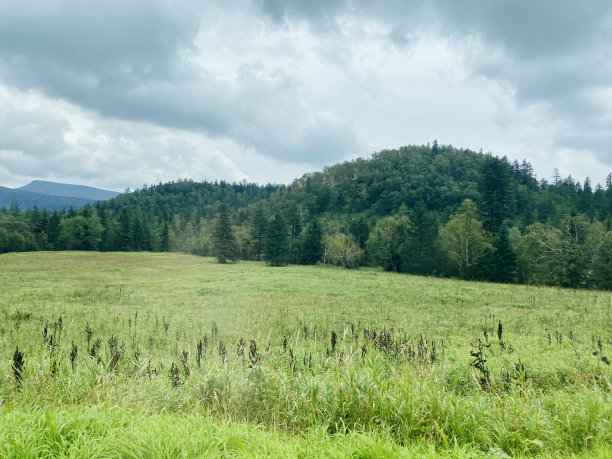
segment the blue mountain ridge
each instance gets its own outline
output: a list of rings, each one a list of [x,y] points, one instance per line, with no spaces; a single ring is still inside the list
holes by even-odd
[[[10,208],[13,202],[17,203],[22,211],[36,206],[40,209],[46,209],[50,211],[68,209],[71,207],[75,209],[82,207],[88,204],[93,204],[98,201],[109,199],[118,195],[118,192],[111,191],[80,185],[65,184],[36,180],[22,187],[13,189],[0,186],[0,207]]]

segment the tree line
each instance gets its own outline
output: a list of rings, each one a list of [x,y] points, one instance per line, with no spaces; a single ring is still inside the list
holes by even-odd
[[[271,265],[328,263],[347,267],[380,266],[389,271],[426,275],[454,276],[466,279],[557,285],[566,287],[610,289],[612,285],[612,176],[608,175],[605,186],[593,186],[588,178],[582,183],[554,172],[550,181],[537,179],[530,164],[434,143],[426,146],[411,146],[374,153],[371,158],[345,162],[298,178],[290,185],[258,185],[245,183],[199,182],[187,180],[148,186],[81,209],[52,213],[34,208],[22,212],[16,205],[0,210],[0,252],[33,250],[174,251],[217,257],[220,262],[243,260],[264,260]]]

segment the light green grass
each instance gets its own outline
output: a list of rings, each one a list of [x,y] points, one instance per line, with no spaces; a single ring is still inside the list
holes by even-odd
[[[30,443],[25,447],[7,440],[1,454],[18,454],[26,448],[51,448],[45,422],[65,423],[75,430],[61,454],[78,456],[89,450],[100,456],[146,457],[151,455],[198,456],[218,455],[301,456],[356,456],[522,454],[609,456],[612,451],[612,370],[600,357],[612,358],[612,293],[466,282],[398,275],[371,270],[350,271],[326,266],[270,268],[261,263],[216,264],[212,259],[173,254],[123,254],[62,252],[0,255],[0,428],[14,425]],[[483,350],[491,383],[484,388],[479,382],[480,372],[469,365],[478,340],[491,345]],[[19,388],[10,364],[16,346],[24,352],[25,364]],[[86,323],[102,344],[95,358],[87,354]],[[55,326],[57,345],[51,351],[41,335],[46,324],[49,336]],[[167,429],[167,444],[146,441],[156,429]],[[118,341],[121,356],[114,366],[108,341],[113,335]],[[196,364],[197,343],[206,338],[200,367]],[[244,450],[228,450],[235,435],[246,445]],[[256,342],[257,361],[249,362],[250,340]],[[203,433],[203,441],[184,440],[192,430]],[[78,348],[74,372],[69,359],[73,342]],[[495,334],[499,320],[503,326],[503,350]],[[178,365],[177,387],[171,382],[170,366]],[[220,343],[226,350],[225,364],[219,352]],[[332,349],[331,332],[337,335],[336,349]],[[218,441],[207,442],[213,430]]]

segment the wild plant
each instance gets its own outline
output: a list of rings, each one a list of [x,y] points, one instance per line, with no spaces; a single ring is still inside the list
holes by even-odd
[[[211,330],[211,334],[213,338],[216,338],[218,334],[218,327],[215,321],[212,322]]]
[[[172,362],[171,367],[169,371],[169,376],[173,387],[175,388],[181,385],[180,376],[179,370],[177,366],[174,362]]]
[[[190,369],[188,365],[188,352],[185,350],[183,350],[181,356],[181,362],[183,366],[184,373],[186,377],[189,377],[190,373]]]
[[[87,321],[85,328],[86,335],[87,341],[87,347],[89,353],[90,348],[90,344],[93,334],[93,332],[88,323]]]
[[[237,354],[239,357],[243,357],[244,355],[244,350],[245,346],[244,341],[242,337],[241,336],[237,344]]]
[[[254,340],[250,340],[249,351],[249,368],[253,368],[258,364],[260,360],[260,356],[257,351],[257,346],[255,341]]]
[[[196,360],[198,368],[201,368],[201,362],[203,350],[203,344],[202,340],[199,340],[196,347],[197,351],[196,356]]]
[[[73,343],[75,342],[72,342],[71,349],[70,358],[71,362],[71,366],[73,373],[75,369],[76,359],[76,358],[78,354],[78,346]]]
[[[499,320],[497,329],[498,343],[502,351],[506,348],[505,341],[504,343],[503,336],[503,327],[501,321],[500,322]]]
[[[220,341],[219,340],[218,351],[218,352],[221,358],[222,363],[225,364],[227,360],[227,350],[223,343]]]
[[[475,358],[469,365],[475,368],[479,373],[477,377],[477,380],[481,389],[485,391],[490,391],[490,373],[484,364],[488,361],[484,357],[483,349],[491,347],[490,343],[485,344],[479,339],[477,345],[471,344],[476,350],[470,351],[470,355]]]
[[[109,345],[109,350],[111,357],[109,364],[109,369],[111,372],[115,370],[123,353],[124,347],[123,342],[120,348],[118,345],[118,340],[114,336],[110,336],[112,337],[107,341],[108,347]]]
[[[13,355],[12,364],[12,368],[18,391],[21,391],[22,377],[22,373],[24,365],[24,355],[17,347]]]
[[[166,340],[167,341],[168,336],[169,322],[166,322],[165,316],[163,316],[162,321],[165,334]]]
[[[101,339],[98,338],[93,344],[89,351],[90,356],[95,358],[98,354],[98,352],[102,344],[102,343]]]
[[[332,331],[331,334],[330,345],[331,343],[331,352],[334,353],[335,353],[337,341],[337,335],[335,331]]]

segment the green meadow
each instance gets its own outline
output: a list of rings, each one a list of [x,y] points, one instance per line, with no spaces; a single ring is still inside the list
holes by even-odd
[[[169,253],[37,252],[0,255],[0,457],[499,457],[540,455],[546,457],[612,457],[612,293],[471,282],[394,274],[370,269],[349,270],[328,266],[289,266],[275,269],[257,261],[220,265],[214,259]]]

